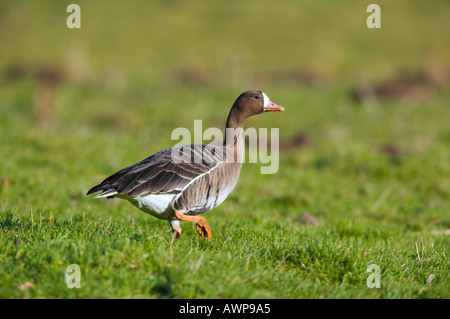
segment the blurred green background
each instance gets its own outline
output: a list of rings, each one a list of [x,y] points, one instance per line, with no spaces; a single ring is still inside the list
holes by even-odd
[[[194,120],[202,118],[204,129],[210,126],[223,128],[230,107],[239,94],[250,89],[262,90],[276,103],[286,107],[284,114],[266,114],[249,119],[246,127],[280,127],[280,169],[276,175],[259,175],[259,164],[244,164],[237,190],[211,217],[214,224],[239,218],[253,222],[261,219],[295,221],[305,212],[311,213],[325,230],[341,220],[351,220],[381,227],[399,227],[407,231],[432,233],[439,237],[445,250],[448,245],[450,198],[450,1],[376,1],[381,8],[381,29],[369,29],[366,25],[368,1],[75,1],[81,7],[81,29],[69,29],[66,25],[68,1],[23,1],[1,1],[0,9],[0,212],[26,218],[31,214],[65,219],[82,214],[92,216],[151,219],[126,203],[94,201],[84,195],[89,188],[111,174],[177,142],[170,139],[172,130],[177,127],[193,128]],[[148,221],[161,233],[168,225],[159,221]]]
[[[57,187],[50,192],[63,191],[81,196],[90,185],[114,170],[175,144],[169,137],[175,127],[193,128],[193,119],[203,119],[203,127],[223,127],[229,108],[240,93],[249,89],[264,90],[275,103],[288,107],[286,113],[251,118],[246,125],[258,127],[280,127],[280,136],[295,149],[295,137],[300,137],[299,146],[313,142],[316,148],[334,149],[342,154],[364,148],[377,152],[381,148],[389,155],[419,151],[427,159],[448,168],[449,116],[449,4],[445,1],[380,1],[382,29],[369,29],[366,25],[368,1],[303,1],[281,1],[276,4],[267,2],[139,1],[80,1],[82,29],[69,29],[66,25],[68,2],[54,1],[5,1],[1,3],[0,29],[1,121],[3,197],[14,198],[19,190],[25,193],[8,204],[27,210],[36,202],[51,208],[59,202],[52,202],[53,194],[45,194],[49,184]],[[68,185],[61,180],[65,173],[79,178]],[[303,161],[300,153],[295,161]],[[444,189],[449,185],[445,178]]]

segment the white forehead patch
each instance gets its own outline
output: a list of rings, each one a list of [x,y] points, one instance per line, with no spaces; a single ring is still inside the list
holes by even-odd
[[[269,106],[270,100],[267,95],[263,92],[262,91],[264,105],[262,106],[265,108]]]

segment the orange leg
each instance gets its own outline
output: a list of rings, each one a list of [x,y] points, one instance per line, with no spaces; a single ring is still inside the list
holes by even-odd
[[[180,226],[176,225],[172,225],[173,236],[174,236],[176,240],[177,239],[180,237],[181,233],[182,230]]]
[[[211,230],[205,218],[201,216],[196,216],[186,215],[183,213],[179,211],[175,211],[175,216],[181,221],[195,222],[197,230],[200,236],[204,238],[209,237],[207,238],[212,239],[212,235]]]

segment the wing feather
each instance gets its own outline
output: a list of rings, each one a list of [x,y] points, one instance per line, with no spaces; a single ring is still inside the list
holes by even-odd
[[[97,197],[102,197],[106,194],[113,194],[135,196],[153,193],[180,193],[186,185],[194,179],[210,170],[223,160],[222,155],[212,151],[207,145],[195,144],[183,146],[178,149],[166,149],[149,157],[138,163],[125,168],[113,174],[107,178],[101,183],[90,189],[87,194],[102,191]],[[182,154],[189,154],[189,160],[175,161],[172,155],[174,151],[178,151]]]

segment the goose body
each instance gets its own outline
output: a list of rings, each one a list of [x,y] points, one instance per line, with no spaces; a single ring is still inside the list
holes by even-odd
[[[212,238],[211,231],[205,218],[199,215],[215,208],[225,200],[235,187],[239,177],[243,156],[244,146],[243,125],[247,117],[267,111],[283,111],[283,108],[271,102],[263,92],[257,91],[247,91],[240,95],[231,108],[226,124],[227,134],[230,128],[234,134],[226,137],[222,146],[215,146],[203,144],[194,144],[175,147],[163,150],[135,164],[120,170],[89,190],[87,195],[100,191],[94,198],[115,197],[125,199],[141,210],[155,217],[169,221],[173,231],[177,238],[181,235],[179,220],[195,222],[199,233],[203,237]]]

